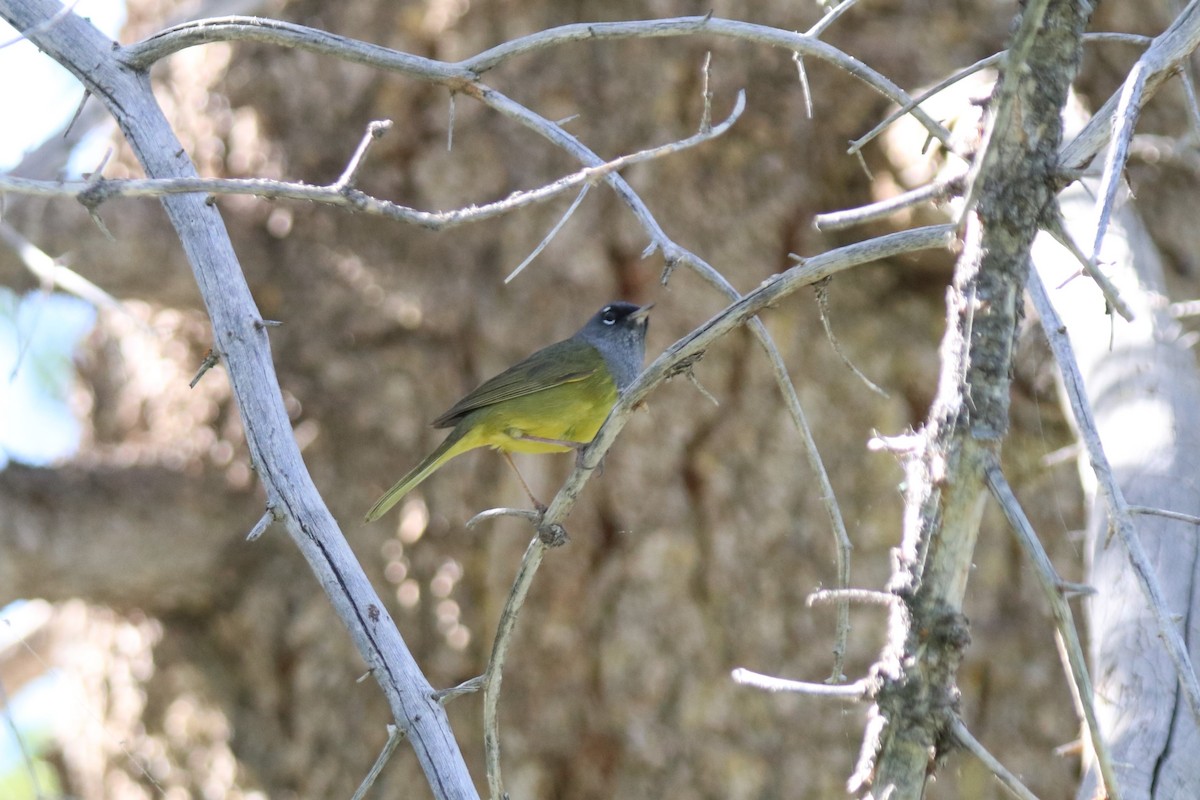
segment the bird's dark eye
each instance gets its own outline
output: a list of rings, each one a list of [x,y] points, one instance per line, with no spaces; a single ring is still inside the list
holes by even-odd
[[[618,317],[615,310],[610,307],[603,310],[602,320],[605,325],[613,325]]]

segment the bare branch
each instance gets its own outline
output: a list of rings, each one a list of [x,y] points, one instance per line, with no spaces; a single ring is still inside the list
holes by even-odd
[[[432,699],[432,690],[318,492],[300,454],[272,362],[268,338],[219,213],[195,193],[163,198],[163,205],[190,262],[212,323],[213,346],[222,356],[242,420],[253,466],[293,537],[383,691],[396,722],[406,732],[435,797],[464,798],[477,794],[442,707]],[[68,15],[56,24],[29,36],[41,50],[70,70],[119,122],[129,144],[150,178],[195,179],[196,171],[162,112],[144,75],[122,64],[107,37],[76,15]],[[62,7],[54,0],[0,0],[0,16],[19,29],[31,29],[54,16]]]
[[[1004,476],[997,458],[990,456],[986,469],[987,480],[993,496],[1001,507],[1023,551],[1035,567],[1044,596],[1050,607],[1068,664],[1068,678],[1072,682],[1108,796],[1112,800],[1119,800],[1120,794],[1110,750],[1102,735],[1095,708],[1093,687],[1072,611],[1061,591],[1063,583]]]
[[[886,592],[862,589],[835,589],[831,590],[821,590],[811,593],[806,600],[809,607],[839,601],[843,599],[870,605],[876,605],[888,607],[900,600],[896,595]]]
[[[822,19],[812,26],[805,34],[812,37],[818,37],[843,15],[846,12],[856,4],[858,0],[843,0],[835,7],[827,10]]]
[[[1145,73],[1145,86],[1139,97],[1139,103],[1148,102],[1165,80],[1175,73],[1177,65],[1195,51],[1200,43],[1200,0],[1192,0],[1163,33],[1156,37],[1139,61]],[[1113,94],[1091,118],[1080,133],[1060,149],[1060,169],[1072,170],[1084,168],[1098,152],[1108,145],[1112,138],[1113,125],[1120,99],[1120,94]]]
[[[1128,508],[1131,513],[1152,515],[1196,525],[1200,525],[1200,516],[1157,508],[1139,505],[1129,505]]]
[[[373,143],[384,135],[392,126],[392,120],[378,120],[368,123],[366,131],[358,147],[345,168],[342,174],[332,186],[342,191],[352,188],[370,147]]]
[[[589,191],[590,187],[586,183],[561,218],[529,255],[503,280],[505,284],[510,283],[539,255],[558,233],[578,208]]]
[[[823,231],[834,231],[883,219],[901,210],[917,205],[943,202],[953,196],[962,192],[964,176],[960,175],[930,184],[887,199],[853,209],[818,214],[813,217],[813,224],[816,229]]]
[[[489,663],[483,678],[484,704],[483,708],[485,756],[488,784],[492,800],[502,800],[505,796],[501,774],[498,705],[504,665],[518,616],[548,546],[541,536],[535,536],[528,546],[500,617]]]
[[[994,757],[974,737],[960,718],[955,717],[951,726],[951,733],[959,744],[978,758],[1014,796],[1023,800],[1039,800],[1022,782],[1019,778]]]
[[[890,80],[854,58],[816,38],[761,25],[704,16],[654,20],[564,25],[511,40],[470,58],[452,64],[424,58],[294,24],[250,17],[227,17],[184,23],[122,49],[121,57],[129,66],[144,70],[159,59],[188,47],[220,41],[250,41],[294,47],[444,85],[453,90],[482,89],[477,77],[508,59],[573,42],[642,38],[682,37],[704,34],[779,47],[798,54],[821,58],[844,70],[901,106],[909,101],[908,96]],[[917,107],[910,113],[950,150],[949,132]]]
[[[471,529],[485,521],[505,516],[520,518],[536,523],[541,516],[538,512],[526,509],[512,508],[493,508],[478,513],[465,523],[466,529]]]
[[[1098,260],[1105,233],[1107,229],[1117,191],[1121,184],[1131,142],[1142,103],[1142,97],[1145,92],[1148,67],[1144,56],[1135,63],[1122,88],[1116,114],[1118,121],[1105,159],[1100,191],[1100,205],[1091,257],[1089,261],[1093,263]]]
[[[363,800],[386,764],[390,759],[399,743],[404,739],[404,732],[394,725],[387,725],[388,738],[381,752],[358,788],[352,796],[350,800]]]
[[[254,541],[261,537],[270,525],[277,521],[277,513],[274,507],[269,505],[263,515],[254,525],[246,537],[246,541]]]
[[[1102,445],[1070,340],[1038,274],[1034,271],[1030,277],[1028,289],[1055,357],[1073,415],[1110,516],[1110,520],[1128,553],[1132,567],[1155,620],[1158,630],[1177,673],[1186,703],[1193,718],[1200,724],[1200,685],[1185,645],[1133,523],[1129,506],[1112,470]]]
[[[477,692],[483,688],[485,676],[481,675],[469,679],[455,686],[435,692],[434,696],[437,701],[443,705],[452,700],[460,696]]]
[[[86,182],[50,182],[0,175],[0,191],[47,197],[76,197],[90,209],[114,197],[159,197],[192,193],[253,195],[269,199],[286,199],[318,202],[416,225],[433,230],[443,230],[496,217],[526,206],[547,201],[575,187],[592,183],[628,166],[684,150],[725,134],[745,109],[745,92],[739,92],[733,109],[726,119],[706,132],[587,167],[537,189],[513,193],[501,201],[443,212],[422,211],[370,196],[354,188],[345,178],[356,175],[367,144],[388,128],[381,122],[371,124],[380,127],[369,132],[337,181],[323,186],[262,179],[217,179],[193,177],[185,178],[127,180],[98,180]]]
[[[1064,284],[1084,273],[1093,280],[1101,291],[1110,307],[1128,321],[1133,321],[1134,313],[1127,302],[1122,298],[1118,289],[1099,266],[1098,255],[1088,258],[1064,227],[1060,211],[1056,200],[1053,210],[1045,215],[1043,229],[1068,250],[1081,266],[1080,271],[1063,283]]]
[[[872,689],[870,680],[862,679],[849,684],[833,685],[825,683],[816,683],[795,681],[769,676],[742,668],[732,670],[731,677],[735,683],[774,692],[790,692],[851,701],[863,701],[869,697]]]
[[[99,308],[125,312],[124,306],[101,288],[67,267],[62,265],[24,237],[7,222],[0,220],[0,236],[17,254],[20,260],[41,284],[48,288],[56,288],[80,298]]]
[[[851,142],[847,153],[859,153],[865,145],[874,139],[893,123],[919,106],[927,100],[949,87],[980,71],[1003,61],[1006,55],[1006,50],[978,60],[973,64],[958,71],[901,105],[865,134]]]
[[[833,331],[829,315],[828,298],[828,285],[825,280],[814,285],[814,289],[820,318],[827,339],[835,353],[840,359],[870,391],[884,398],[889,398],[888,393],[876,384],[852,362],[842,349],[838,340]]]

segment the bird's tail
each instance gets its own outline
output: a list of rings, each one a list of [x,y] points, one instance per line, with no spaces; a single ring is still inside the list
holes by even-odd
[[[467,440],[472,437],[464,437],[464,432],[455,428],[438,447],[382,495],[365,516],[365,522],[376,521],[386,513],[408,493],[447,461],[473,447]]]

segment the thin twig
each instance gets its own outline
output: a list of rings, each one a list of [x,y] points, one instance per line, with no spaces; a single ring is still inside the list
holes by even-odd
[[[817,683],[796,681],[774,677],[742,668],[736,668],[731,673],[731,678],[736,683],[773,692],[790,692],[851,701],[863,701],[870,697],[872,682],[864,678],[849,684],[831,685],[826,683]]]
[[[713,94],[711,90],[711,69],[712,55],[711,51],[707,51],[702,66],[702,85],[701,89],[702,101],[702,112],[699,131],[704,132],[711,129]]]
[[[806,31],[806,35],[812,37],[817,38],[857,2],[857,0],[843,0],[835,7],[828,10],[819,21]]]
[[[64,5],[52,16],[33,26],[19,32],[15,37],[0,43],[1,50],[25,40],[30,39],[50,29],[70,15],[81,0],[74,0]]]
[[[10,382],[14,380],[21,371],[27,354],[31,350],[36,337],[36,332],[42,317],[42,312],[52,287],[44,284],[36,295],[32,295],[27,299],[32,302],[32,311],[27,318],[17,317],[19,321],[27,324],[27,328],[23,325],[18,325],[16,331],[18,346],[17,351],[9,377]]]
[[[505,516],[520,518],[536,523],[541,517],[540,513],[531,509],[509,508],[492,508],[478,513],[465,523],[466,529],[471,529],[485,521]]]
[[[1129,505],[1128,509],[1131,513],[1152,515],[1196,525],[1200,525],[1200,516],[1158,508],[1140,505]]]
[[[1110,307],[1128,321],[1134,320],[1134,312],[1121,295],[1118,289],[1099,266],[1098,261],[1087,257],[1064,227],[1058,202],[1055,200],[1051,209],[1043,216],[1043,229],[1065,248],[1081,265],[1080,271],[1062,283],[1064,285],[1084,273],[1093,280],[1104,296],[1107,303]]]
[[[479,76],[509,59],[573,42],[641,38],[690,37],[701,33],[782,48],[799,54],[821,58],[849,73],[899,105],[909,102],[907,94],[883,75],[836,48],[816,38],[768,26],[706,16],[604,23],[580,23],[544,30],[506,42],[460,62],[448,63],[424,58],[287,22],[249,17],[223,17],[180,24],[120,50],[119,55],[126,64],[136,69],[146,69],[162,58],[189,47],[221,41],[250,41],[297,48],[436,83],[477,96],[492,90],[480,90]],[[910,113],[948,148],[952,148],[948,130],[917,107]]]
[[[1095,709],[1093,688],[1073,614],[1061,591],[1062,581],[1049,558],[1029,520],[1011,489],[994,454],[986,456],[985,475],[991,492],[1004,513],[1025,555],[1033,564],[1045,597],[1050,606],[1069,668],[1067,677],[1073,683],[1102,779],[1110,800],[1119,800],[1120,794],[1110,751],[1103,737]]]
[[[206,353],[202,363],[193,377],[189,382],[189,388],[194,388],[208,371],[219,363],[220,357],[211,347]]]
[[[1200,725],[1200,684],[1177,625],[1162,593],[1161,587],[1134,526],[1129,508],[1104,451],[1070,340],[1037,272],[1031,271],[1027,287],[1054,355],[1077,426],[1109,515],[1110,522],[1127,550],[1134,573],[1154,617],[1159,634],[1175,668],[1188,709],[1195,721]]]
[[[539,255],[573,215],[580,205],[590,189],[590,184],[584,184],[577,196],[559,220],[535,248],[504,280],[505,285],[510,283]]]
[[[1066,598],[1074,596],[1089,596],[1098,594],[1098,590],[1087,584],[1068,581],[1060,578],[1057,583],[1057,587],[1061,594]]]
[[[1147,103],[1164,81],[1176,73],[1179,63],[1195,51],[1200,40],[1200,0],[1191,0],[1165,31],[1154,39],[1139,61],[1145,64],[1146,72],[1145,87],[1139,98],[1140,103]],[[1060,150],[1060,165],[1065,170],[1079,169],[1087,165],[1099,151],[1108,146],[1112,139],[1112,129],[1121,95],[1113,94],[1089,120],[1082,131],[1070,142],[1065,142]]]
[[[870,605],[890,607],[901,599],[893,593],[863,589],[831,589],[829,590],[819,590],[808,595],[806,602],[809,607],[844,600]]]
[[[481,675],[469,679],[455,686],[435,692],[434,697],[440,704],[444,705],[452,700],[464,695],[477,692],[483,688],[486,676]]]
[[[526,598],[534,577],[548,547],[541,536],[535,536],[528,546],[500,617],[487,669],[483,677],[484,701],[483,705],[485,760],[488,784],[492,800],[502,800],[505,796],[501,774],[498,705],[504,665],[519,613]]]
[[[536,189],[513,193],[500,201],[443,212],[422,211],[374,197],[336,181],[327,185],[257,179],[176,178],[170,179],[102,180],[91,182],[45,182],[0,174],[0,191],[36,196],[55,197],[75,196],[91,210],[113,197],[161,197],[166,195],[195,193],[253,195],[270,199],[286,199],[319,202],[420,226],[435,231],[492,218],[526,206],[547,201],[573,188],[594,182],[628,166],[684,150],[724,134],[745,110],[745,93],[739,91],[731,115],[710,131],[607,161],[601,161]],[[352,174],[353,159],[342,175]]]
[[[332,186],[340,191],[346,191],[354,186],[358,174],[364,164],[366,155],[372,144],[383,136],[392,126],[392,120],[374,120],[368,124],[363,137],[342,173]]]
[[[7,222],[0,220],[0,236],[16,253],[22,263],[38,280],[44,286],[53,287],[78,297],[98,308],[126,312],[124,306],[101,288],[67,267],[62,265],[24,237]]]
[[[86,89],[71,118],[62,133],[62,138],[67,139],[71,131],[81,116],[85,106],[91,95]]]
[[[277,510],[274,506],[268,505],[267,509],[255,524],[247,535],[245,540],[250,542],[258,540],[268,528],[272,524],[278,519]]]
[[[950,730],[955,739],[960,745],[978,758],[1014,796],[1022,800],[1039,800],[1017,777],[977,741],[960,718],[955,716],[950,726]]]
[[[398,726],[391,724],[387,725],[388,738],[381,752],[358,788],[350,800],[362,800],[380,774],[383,768],[390,759],[399,743],[404,739],[405,734]]]
[[[1112,42],[1128,44],[1144,48],[1148,47],[1153,41],[1153,37],[1123,32],[1105,32],[1095,32],[1085,33],[1083,37],[1085,42]]]
[[[1106,154],[1099,192],[1100,204],[1090,262],[1098,262],[1104,237],[1107,230],[1116,194],[1121,184],[1131,142],[1145,91],[1149,68],[1143,55],[1134,65],[1124,83],[1117,108],[1117,122],[1110,146]]]
[[[915,96],[892,112],[864,135],[852,141],[847,152],[852,154],[861,152],[865,145],[877,138],[885,129],[902,117],[911,112],[932,97],[973,74],[1003,61],[1007,51],[1002,51],[977,61],[971,65],[957,71],[928,89]]]
[[[867,441],[867,450],[873,452],[887,452],[906,455],[918,452],[925,446],[925,437],[919,433],[911,432],[898,435],[886,436],[877,432]]]
[[[828,296],[828,281],[823,281],[813,285],[820,319],[828,341],[835,353],[840,359],[864,384],[869,390],[886,399],[890,397],[887,392],[876,384],[852,362],[842,349],[838,340],[833,331],[829,315]]]
[[[683,374],[693,386],[703,397],[711,402],[715,406],[719,407],[721,402],[710,392],[705,388],[696,375],[694,370],[690,367],[683,372]]]
[[[964,184],[964,174],[944,179],[884,200],[847,210],[817,214],[813,219],[813,224],[816,229],[822,231],[834,231],[883,219],[906,208],[927,203],[940,203],[961,192]]]
[[[1185,70],[1180,73],[1181,82],[1184,88],[1186,103],[1192,128],[1193,137],[1200,135],[1200,100],[1197,96],[1195,81],[1190,71]]]
[[[797,74],[805,106],[806,118],[812,119],[814,112],[814,106],[812,98],[812,94],[807,72],[803,58],[800,54],[795,53],[792,57],[797,69]]]

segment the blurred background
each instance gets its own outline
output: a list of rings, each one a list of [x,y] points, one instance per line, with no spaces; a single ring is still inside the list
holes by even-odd
[[[243,541],[264,508],[225,375],[219,367],[188,388],[212,340],[190,270],[157,202],[112,200],[99,209],[111,241],[74,201],[6,196],[3,224],[119,301],[117,309],[46,291],[11,241],[0,249],[0,572],[0,673],[6,710],[0,797],[349,797],[386,740],[387,707],[297,551],[281,530]],[[806,607],[806,595],[835,581],[833,538],[810,470],[761,350],[742,330],[713,347],[695,371],[719,407],[685,381],[669,382],[629,424],[569,520],[570,545],[547,556],[520,621],[501,700],[504,773],[513,798],[820,798],[841,796],[860,744],[864,709],[736,687],[728,675],[736,667],[818,682],[830,672],[834,609]],[[368,505],[442,437],[427,423],[478,382],[575,328],[611,298],[656,303],[647,347],[650,358],[724,306],[723,298],[682,269],[660,286],[661,257],[641,258],[647,237],[612,193],[599,186],[517,281],[502,283],[565,212],[571,197],[442,234],[314,205],[231,196],[217,200],[264,318],[282,321],[270,340],[295,432],[315,480],[432,684],[446,688],[480,673],[529,530],[511,519],[464,530],[479,509],[528,502],[502,458],[480,450],[450,463],[379,524],[360,523]],[[715,118],[724,118],[739,88],[749,95],[745,116],[720,140],[624,172],[669,234],[747,291],[803,255],[942,217],[934,208],[842,233],[816,232],[812,215],[890,196],[928,181],[935,168],[903,125],[864,151],[871,177],[845,149],[889,111],[887,101],[829,64],[806,60],[815,111],[809,119],[791,54],[744,42],[695,38],[572,44],[516,59],[485,75],[485,82],[566,127],[606,158],[692,135],[700,119],[702,62],[711,50]],[[253,44],[215,44],[175,54],[152,70],[156,94],[202,175],[334,181],[372,119],[396,122],[371,151],[358,184],[372,194],[430,211],[489,201],[569,174],[578,164],[517,125],[459,96],[451,152],[446,147],[450,100],[440,89],[315,55]],[[845,352],[889,397],[870,393],[831,349],[810,290],[764,313],[813,427],[854,543],[853,586],[882,589],[900,530],[902,472],[892,455],[867,452],[866,440],[921,424],[934,392],[952,254],[930,253],[844,272],[829,287],[832,326]],[[998,511],[987,509],[967,602],[973,639],[961,677],[963,715],[978,738],[1043,798],[1071,797],[1077,777],[1076,722],[1046,609]],[[815,2],[317,2],[82,2],[74,10],[127,44],[180,20],[237,12],[277,17],[437,59],[458,60],[514,37],[566,23],[712,13],[795,31],[809,28],[823,13]],[[95,100],[63,137],[82,90],[25,42],[0,50],[3,128],[3,169],[29,178],[141,175],[136,162]],[[912,92],[1002,48],[1016,3],[864,0],[823,36]],[[1081,492],[1045,346],[1033,322],[1022,335],[1005,459],[1010,478],[1064,578],[1080,578]],[[1196,297],[1194,228],[1180,216],[1196,205],[1194,142],[1167,148],[1187,131],[1183,92],[1169,85],[1142,115],[1143,148],[1129,175],[1173,274],[1175,300]],[[1087,49],[1079,94],[1095,108],[1119,85],[1138,51],[1108,42]],[[928,793],[935,798],[1002,796],[991,776],[970,758],[951,758]],[[1165,0],[1137,8],[1103,3],[1092,29],[1157,34],[1176,12]],[[846,674],[861,677],[884,641],[880,608],[854,608]],[[466,696],[448,709],[475,778],[483,780],[480,699]],[[416,759],[403,745],[381,776],[378,796],[428,796]],[[572,459],[518,457],[536,493],[551,497]]]

